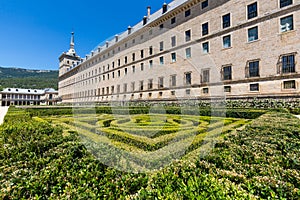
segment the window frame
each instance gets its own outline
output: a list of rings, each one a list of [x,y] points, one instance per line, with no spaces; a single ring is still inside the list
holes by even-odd
[[[279,0],[279,8],[283,8],[287,6],[292,5],[294,3],[293,0],[284,0],[285,1],[289,1],[287,2],[282,2],[282,0]],[[290,1],[290,3],[288,2]]]
[[[279,63],[278,62],[279,66],[278,68],[279,74],[285,74],[296,73],[296,63],[297,65],[296,58],[296,53],[290,53],[288,54],[284,54],[280,56]],[[287,58],[286,63],[284,63],[284,58]],[[291,64],[291,59],[294,62],[292,63]],[[289,66],[290,67],[285,67],[285,66]]]
[[[288,81],[283,81],[283,87],[282,85],[283,89],[284,90],[296,90],[297,88],[297,84],[296,80],[286,80]],[[286,85],[288,83],[294,83],[292,85],[294,86],[292,87],[286,87],[285,83]]]
[[[202,31],[201,30],[202,36],[205,36],[209,34],[209,24],[210,23],[206,22],[201,25]]]
[[[259,37],[259,31],[258,26],[255,26],[247,29],[247,33],[248,43],[249,43],[253,42],[258,41]],[[250,31],[255,29],[256,30],[256,34],[254,39],[250,39],[254,36],[251,35],[250,37]]]
[[[206,1],[201,2],[201,9],[204,9],[208,7],[209,5],[209,0],[204,0]]]
[[[258,6],[258,2],[256,2],[258,1],[254,2],[250,4],[247,5],[247,20],[248,20],[258,17],[258,9],[259,11]],[[254,4],[255,6],[255,10],[252,11],[249,9],[253,8]]]
[[[232,80],[232,65],[224,65],[223,64],[221,73],[222,81],[228,81]],[[229,70],[228,71],[228,72],[224,70],[227,68],[231,69]]]
[[[231,13],[228,13],[222,16],[222,28],[225,29],[230,27],[231,25]],[[227,21],[225,21],[225,17],[228,17],[229,20]],[[228,16],[229,14],[229,18]]]
[[[172,52],[171,55],[171,63],[175,63],[177,61],[177,57],[176,52]]]
[[[187,42],[191,41],[192,36],[191,29],[187,30],[185,32],[185,42]]]
[[[258,83],[251,83],[249,86],[249,91],[252,92],[259,92],[260,90],[260,84]]]
[[[230,34],[228,35],[223,36],[222,40],[223,38],[223,49],[227,49],[232,47],[231,40],[231,35]],[[227,38],[229,38],[229,46],[224,45],[226,44],[225,41],[225,40]]]
[[[251,78],[260,77],[260,59],[255,59],[257,60],[251,60],[247,61],[246,69],[245,70],[246,78]],[[251,70],[252,67],[256,67],[255,66],[257,67],[257,73],[252,72],[255,70]],[[257,66],[254,64],[258,63],[258,65]]]
[[[209,41],[205,42],[203,42],[202,45],[202,51],[204,54],[208,54],[210,51]],[[207,51],[203,51],[205,50],[204,45],[207,45]]]
[[[295,30],[294,19],[294,15],[292,14],[290,15],[288,15],[280,18],[279,22],[280,26],[280,33],[284,33]],[[292,19],[291,23],[292,21],[291,28],[289,29],[288,30],[285,26],[285,30],[283,30],[282,21],[288,18],[291,18]],[[286,24],[288,24],[287,22]]]
[[[191,47],[189,47],[185,49],[185,53],[186,59],[188,59],[192,57],[192,51]]]

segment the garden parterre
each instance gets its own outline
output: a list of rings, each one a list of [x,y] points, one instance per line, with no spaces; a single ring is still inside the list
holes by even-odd
[[[0,128],[0,199],[72,199],[76,198],[95,199],[257,199],[299,199],[300,139],[299,133],[300,121],[288,113],[279,113],[273,112],[265,114],[251,121],[245,119],[198,116],[178,116],[154,114],[152,117],[144,113],[134,114],[129,120],[125,116],[95,114],[97,120],[87,118],[83,116],[74,121],[74,117],[67,115],[36,117],[34,113],[15,109],[10,109],[4,123]],[[132,164],[134,168],[150,167],[156,164],[155,160],[147,166],[147,162],[143,163],[143,156],[137,157],[136,155],[158,151],[166,146],[164,142],[170,140],[175,144],[179,141],[192,138],[187,149],[183,153],[184,158],[155,171],[144,173],[133,173],[121,171],[103,164],[88,149],[87,145],[94,146],[96,154],[99,149],[113,151],[127,150],[128,154],[122,154],[133,159],[140,159],[137,166]],[[208,142],[214,142],[214,148],[202,156],[197,155]],[[115,163],[121,166],[120,160],[107,157],[106,162]],[[164,161],[163,157],[158,157],[157,161]],[[146,132],[155,129],[160,131]],[[82,143],[89,140],[89,143]]]

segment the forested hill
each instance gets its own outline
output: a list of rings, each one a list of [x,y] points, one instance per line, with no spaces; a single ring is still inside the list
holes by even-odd
[[[58,71],[56,70],[33,70],[17,68],[6,68],[0,67],[0,90],[2,90],[2,88],[24,88],[37,89],[52,88],[57,89],[58,87]]]

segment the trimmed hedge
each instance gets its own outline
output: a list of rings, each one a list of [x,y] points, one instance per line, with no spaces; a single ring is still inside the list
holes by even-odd
[[[254,109],[234,109],[212,108],[214,109],[206,108],[202,108],[196,109],[192,107],[169,107],[167,106],[163,109],[159,108],[143,107],[106,107],[86,108],[82,107],[82,108],[36,108],[27,108],[26,111],[32,116],[42,116],[65,115],[69,115],[92,114],[112,114],[125,115],[146,114],[150,113],[159,114],[169,114],[176,115],[183,114],[188,115],[211,116],[228,117],[233,118],[237,118],[254,119],[266,113],[268,110]]]

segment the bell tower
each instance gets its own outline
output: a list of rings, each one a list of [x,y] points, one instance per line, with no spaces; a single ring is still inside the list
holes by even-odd
[[[74,41],[74,32],[71,33],[70,49],[66,52],[62,53],[60,57],[59,58],[59,77],[66,73],[72,66],[72,65],[81,60],[81,59],[76,53],[74,46],[75,46]]]

